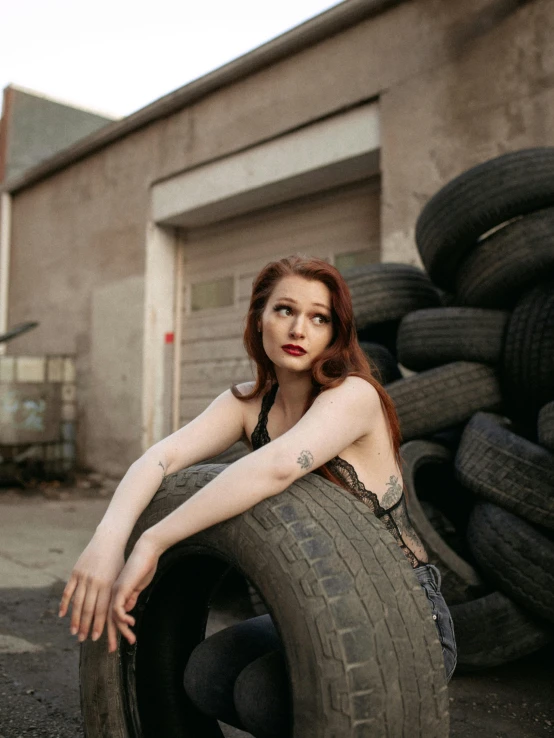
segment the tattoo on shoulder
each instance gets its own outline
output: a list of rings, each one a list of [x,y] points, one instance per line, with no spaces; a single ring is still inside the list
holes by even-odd
[[[303,450],[300,454],[297,460],[302,469],[310,469],[313,465],[313,456],[309,450]]]
[[[163,475],[163,479],[165,479],[166,473],[165,467],[164,466],[160,460],[158,463],[158,464],[162,469]]]

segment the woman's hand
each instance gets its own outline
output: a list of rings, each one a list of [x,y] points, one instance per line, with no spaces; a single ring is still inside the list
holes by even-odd
[[[156,571],[159,558],[163,550],[148,534],[143,534],[136,543],[131,554],[113,587],[110,610],[110,616],[113,622],[130,644],[136,643],[136,637],[130,626],[135,626],[135,619],[127,613],[133,609],[141,592],[150,584]],[[108,648],[109,652],[115,651],[117,647],[116,633],[108,630]]]
[[[109,611],[113,584],[124,565],[124,551],[125,543],[114,535],[97,531],[77,561],[64,590],[60,603],[59,616],[65,617],[72,599],[72,611],[70,623],[70,631],[72,635],[78,634],[79,641],[84,641],[87,637],[92,622],[92,640],[97,640],[102,634]],[[116,631],[114,625],[108,621],[108,630]]]

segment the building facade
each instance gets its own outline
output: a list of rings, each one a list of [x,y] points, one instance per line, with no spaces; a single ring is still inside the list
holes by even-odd
[[[241,341],[252,279],[266,262],[298,251],[324,257],[340,268],[375,261],[395,261],[421,265],[414,241],[415,221],[424,203],[447,181],[472,165],[507,151],[554,143],[551,121],[554,111],[554,7],[546,0],[467,0],[462,4],[443,0],[349,0],[121,121],[114,122],[4,186],[2,205],[11,225],[3,230],[2,251],[9,254],[9,291],[3,298],[10,324],[40,318],[39,328],[9,345],[9,353],[77,354],[78,446],[81,465],[119,476],[148,445],[201,412],[216,395],[234,383],[253,378]]]

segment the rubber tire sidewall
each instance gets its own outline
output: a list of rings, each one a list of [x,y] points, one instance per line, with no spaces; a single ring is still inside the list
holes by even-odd
[[[276,497],[266,499],[243,514],[200,532],[169,550],[160,561],[160,574],[140,597],[135,610],[146,612],[157,589],[172,572],[163,561],[210,551],[242,571],[262,595],[284,642],[293,694],[294,738],[322,738],[359,736],[360,725],[367,723],[373,737],[407,735],[444,738],[448,735],[448,703],[442,654],[426,596],[395,541],[369,509],[342,489],[315,474],[308,474]],[[105,726],[110,724],[110,738],[135,738],[136,733],[124,733],[131,709],[122,704],[130,671],[121,673],[126,661],[120,652],[128,648],[120,642],[119,653],[107,655],[105,639],[83,646],[81,661],[82,699],[88,738],[107,735]],[[130,551],[141,533],[183,503],[226,468],[225,464],[191,467],[168,477],[137,523],[126,551]],[[170,732],[161,728],[165,738],[218,735],[214,733]],[[145,637],[137,620],[137,651]],[[148,674],[154,688],[160,676]],[[182,623],[181,631],[188,635],[187,623]],[[110,685],[97,681],[112,677]]]

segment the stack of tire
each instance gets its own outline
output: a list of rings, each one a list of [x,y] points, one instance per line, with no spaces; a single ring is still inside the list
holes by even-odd
[[[554,148],[535,148],[508,153],[469,169],[437,192],[422,210],[416,224],[416,244],[427,273],[413,266],[391,263],[368,265],[344,273],[352,293],[359,341],[396,405],[403,439],[401,450],[409,514],[431,558],[441,571],[443,592],[452,612],[458,645],[458,669],[480,669],[508,662],[539,649],[553,639],[554,622]]]

